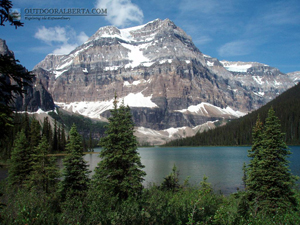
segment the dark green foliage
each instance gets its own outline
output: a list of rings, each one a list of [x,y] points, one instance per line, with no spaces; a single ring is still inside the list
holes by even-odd
[[[33,119],[30,126],[30,147],[32,148],[36,147],[39,143],[41,138],[41,127],[39,123],[36,119]]]
[[[60,123],[65,125],[69,131],[74,123],[77,126],[78,132],[84,134],[85,137],[89,137],[88,136],[91,131],[92,134],[97,132],[97,135],[102,136],[104,135],[105,130],[104,126],[108,124],[106,122],[102,122],[90,119],[90,118],[82,116],[83,115],[73,114],[69,113],[61,109],[57,109],[57,113],[51,112],[49,112],[49,115]]]
[[[100,188],[114,196],[119,196],[120,199],[126,199],[131,196],[138,196],[141,192],[143,188],[142,183],[145,172],[141,170],[144,166],[141,164],[140,157],[137,151],[137,143],[136,138],[133,133],[134,131],[134,126],[129,106],[125,107],[123,104],[117,109],[117,102],[115,96],[114,109],[111,110],[111,116],[109,119],[109,124],[107,125],[106,136],[100,140],[100,145],[102,149],[99,155],[102,159],[95,170],[95,174],[93,178],[95,182],[96,187]]]
[[[10,8],[11,10],[13,6],[11,1],[9,0],[1,0],[0,3],[0,26],[5,26],[4,22],[9,22],[11,26],[12,25],[16,27],[15,28],[23,26],[23,25],[24,24],[17,20],[13,20],[15,19],[10,15]]]
[[[26,92],[23,87],[31,85],[31,82],[35,75],[31,75],[23,66],[18,63],[19,61],[14,59],[13,55],[4,55],[0,54],[0,127],[3,129],[0,129],[0,146],[2,149],[5,140],[4,139],[8,137],[10,128],[13,127],[13,110],[12,112],[13,107],[11,107],[14,102],[14,99],[18,96],[22,96]],[[0,15],[2,16],[4,11],[0,11]],[[2,0],[0,6],[1,8]],[[7,4],[6,2],[2,4]]]
[[[29,116],[27,112],[25,112],[24,119],[22,122],[22,129],[24,130],[26,138],[29,139],[30,137],[30,125]]]
[[[34,191],[42,191],[46,193],[53,193],[56,189],[57,183],[59,176],[59,171],[54,158],[48,156],[50,148],[50,146],[45,136],[44,136],[38,146],[34,148],[34,152],[31,156],[32,160],[32,170],[26,183],[26,187]]]
[[[50,224],[48,225],[60,224],[58,220],[58,209],[59,203],[57,198],[54,193],[49,194],[49,193],[33,191],[24,188],[16,192],[12,189],[4,188],[4,195],[2,199],[6,205],[1,212],[1,224],[29,224],[27,225],[36,224]]]
[[[179,172],[174,163],[171,174],[169,174],[166,178],[165,176],[163,183],[162,181],[161,187],[163,190],[178,191],[180,187],[179,180]]]
[[[29,173],[32,171],[31,159],[30,154],[31,154],[30,150],[30,146],[27,138],[26,138],[24,130],[22,130],[17,136],[14,143],[13,150],[11,156],[9,170],[8,181],[9,185],[14,186],[21,186],[28,178]]]
[[[96,145],[97,147],[98,141],[97,142],[96,139],[104,136],[106,122],[102,122],[90,119],[81,115],[75,114],[71,114],[61,109],[57,109],[57,113],[53,112],[49,112],[49,115],[56,120],[61,124],[63,124],[63,129],[70,130],[73,123],[77,126],[78,134],[82,135],[83,139],[87,141],[86,144],[86,150],[87,152],[90,144],[91,144],[93,149]],[[90,136],[92,140],[90,141]]]
[[[52,133],[53,134],[50,122],[48,117],[45,117],[43,123],[42,133],[42,137],[46,137],[47,140],[49,145],[51,146],[50,151],[50,153],[53,153],[54,152],[53,145],[53,137]]]
[[[56,119],[54,123],[53,134],[52,147],[52,151],[54,152],[58,150],[58,138],[57,127],[57,123]]]
[[[252,141],[252,131],[256,120],[259,114],[263,122],[266,118],[270,107],[273,107],[276,112],[276,114],[279,118],[282,129],[285,133],[284,140],[289,145],[300,145],[300,83],[295,86],[278,96],[278,97],[259,109],[250,113],[243,117],[231,121],[225,125],[202,133],[197,133],[195,136],[172,141],[166,144],[166,146],[202,146],[209,145],[213,146],[218,145],[224,146],[233,145],[251,145]]]
[[[82,199],[78,197],[70,198],[63,202],[53,194],[48,194],[41,192],[29,192],[25,188],[16,193],[12,192],[8,189],[3,189],[4,195],[1,199],[7,206],[1,210],[1,224],[85,224],[89,225],[108,224],[181,224],[213,224],[217,225],[230,224],[255,224],[259,225],[264,224],[299,224],[300,220],[299,211],[289,211],[285,213],[279,212],[275,215],[269,215],[262,211],[257,213],[255,217],[248,215],[244,215],[242,209],[244,192],[238,192],[227,197],[214,193],[208,182],[202,181],[200,187],[184,187],[177,192],[165,191],[155,185],[143,190],[142,194],[139,199],[134,198],[130,198],[121,201],[116,197],[109,194],[110,193],[90,189],[86,197]],[[297,199],[299,202],[299,194],[297,191]]]
[[[60,134],[59,145],[59,149],[60,151],[64,151],[65,149],[66,141],[65,132],[64,125],[62,125],[61,133]]]
[[[253,131],[253,140],[254,142],[252,148],[249,152],[249,156],[251,159],[248,170],[247,189],[249,195],[250,203],[253,208],[255,214],[259,211],[263,211],[266,213],[277,213],[281,210],[283,211],[290,210],[296,207],[297,203],[295,198],[295,194],[292,189],[297,178],[291,174],[288,168],[289,161],[286,159],[291,153],[288,149],[284,141],[283,142],[284,135],[281,131],[280,122],[273,109],[271,108],[268,113],[268,116],[265,122],[264,128],[259,118]]]
[[[0,53],[0,91],[1,95],[0,99],[0,103],[6,105],[4,106],[9,106],[9,104],[13,103],[14,99],[18,96],[23,96],[23,94],[27,92],[25,91],[23,87],[28,86],[30,86],[33,78],[34,78],[34,75],[30,74],[22,65],[18,64],[19,62],[20,61],[13,59],[15,58],[11,55],[1,55]]]
[[[63,179],[60,184],[60,192],[63,199],[70,198],[78,197],[79,196],[84,197],[88,189],[89,184],[89,180],[88,176],[90,172],[87,164],[83,159],[83,153],[81,136],[80,136],[77,131],[75,123],[71,129],[69,134],[71,139],[67,142],[66,149],[68,154],[63,160],[64,169],[63,170]]]
[[[130,198],[120,201],[115,197],[106,192],[91,192],[88,197],[91,204],[89,204],[90,210],[89,221],[85,224],[190,224],[189,221],[193,220],[195,225],[198,221],[199,224],[211,224],[214,215],[224,200],[223,196],[212,193],[210,187],[208,192],[206,189],[198,188],[187,188],[185,187],[175,192],[163,190],[159,187],[154,186],[144,189],[140,198]]]

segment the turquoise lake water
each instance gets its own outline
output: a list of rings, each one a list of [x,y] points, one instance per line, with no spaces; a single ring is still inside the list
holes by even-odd
[[[205,175],[208,177],[208,183],[209,181],[216,192],[220,190],[225,194],[234,193],[238,188],[242,189],[243,187],[242,179],[243,173],[242,168],[244,162],[248,163],[249,161],[247,150],[252,147],[152,147],[150,148],[139,148],[138,151],[141,157],[141,163],[145,166],[144,170],[147,174],[145,178],[144,185],[146,186],[152,183],[160,184],[163,180],[171,171],[174,164],[175,164],[178,170],[181,183],[189,176],[189,181],[191,185],[198,185]],[[300,146],[292,146],[290,147],[292,154],[289,159],[291,172],[296,175],[300,176]],[[90,164],[90,170],[94,170],[100,160],[97,154],[89,154],[84,156],[84,159]],[[96,148],[95,151],[100,151],[100,148]]]

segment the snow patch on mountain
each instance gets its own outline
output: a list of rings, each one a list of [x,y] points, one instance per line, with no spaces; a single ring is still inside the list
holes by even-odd
[[[148,128],[142,127],[137,127],[136,131],[137,131],[145,135],[158,136],[162,136],[162,134],[158,131]]]
[[[257,83],[261,85],[264,84],[264,80],[263,82],[262,77],[258,76],[252,76],[252,77]]]
[[[151,82],[151,78],[147,80],[143,79],[134,81],[131,83],[128,82],[130,81],[124,81],[123,86],[128,86],[128,87],[132,86],[136,86],[140,84],[149,83]]]
[[[220,61],[220,62],[224,67],[226,69],[231,72],[247,72],[248,69],[252,67],[252,63],[246,64],[239,62],[232,62],[224,61]]]
[[[99,101],[95,102],[89,101],[73,102],[69,103],[59,102],[55,102],[56,105],[64,109],[65,110],[80,114],[91,118],[96,118],[101,119],[100,114],[110,109],[113,109],[113,103],[114,99],[112,99],[108,101]],[[131,107],[140,107],[153,108],[158,107],[155,103],[151,101],[152,95],[147,97],[146,97],[140,92],[138,93],[131,93],[124,97],[118,99],[118,105],[119,107],[124,100],[124,105],[127,105]]]
[[[143,92],[141,92],[134,94],[135,93],[131,93],[124,97],[124,103],[125,105],[129,105],[131,107],[141,107],[154,108],[158,107],[155,103],[151,101],[152,95],[146,97],[141,93]]]
[[[192,113],[205,116],[210,116],[212,111],[215,115],[219,115],[221,116],[226,114],[227,115],[231,115],[236,117],[240,117],[245,115],[247,113],[245,113],[238,111],[233,110],[232,108],[228,106],[225,108],[221,108],[208,103],[203,102],[197,105],[192,105],[187,108],[188,109],[176,110],[177,111],[183,113]]]
[[[55,79],[56,79],[60,76],[65,72],[69,70],[67,69],[65,70],[60,71],[54,70],[53,72],[55,75]]]
[[[143,55],[143,53],[142,49],[146,47],[145,45],[133,45],[129,44],[121,43],[122,46],[129,50],[128,54],[128,58],[131,62],[124,67],[127,68],[133,68],[138,66],[141,64],[143,64],[145,66],[151,66],[153,63],[150,62],[150,59],[149,59]]]
[[[172,127],[164,130],[162,130],[168,133],[168,137],[171,138],[176,132],[177,134],[179,130],[185,130],[186,128],[187,127],[182,127],[176,128]]]
[[[214,62],[207,61],[207,66],[214,66]]]

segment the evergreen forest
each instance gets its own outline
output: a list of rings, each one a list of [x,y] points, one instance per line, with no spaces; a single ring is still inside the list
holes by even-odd
[[[194,136],[171,141],[165,144],[165,146],[230,146],[251,145],[252,141],[252,130],[255,125],[256,119],[259,116],[263,122],[267,117],[269,108],[273,107],[277,117],[279,118],[282,130],[285,134],[283,138],[288,145],[300,145],[300,83],[299,83],[280,95],[279,96],[262,107],[240,118],[230,121],[226,125],[217,127],[216,129],[206,131],[202,133],[198,133]]]
[[[50,113],[53,119],[45,117],[41,122],[27,113],[23,114],[15,113],[11,106],[16,96],[23,96],[25,86],[30,85],[34,76],[30,73],[12,57],[0,55],[0,144],[1,162],[8,170],[8,176],[0,182],[0,224],[47,224],[51,225],[64,224],[131,224],[185,224],[189,225],[202,224],[300,224],[300,193],[295,183],[299,178],[290,172],[288,158],[291,153],[286,144],[299,144],[299,84],[259,110],[216,130],[214,134],[209,131],[201,136],[197,135],[183,145],[199,145],[250,144],[252,148],[248,151],[249,163],[243,167],[244,174],[242,178],[245,188],[227,196],[216,192],[208,182],[206,177],[195,186],[190,185],[187,178],[182,185],[179,181],[180,175],[175,164],[169,175],[165,177],[161,184],[153,184],[147,187],[142,184],[146,174],[138,150],[138,143],[134,134],[134,125],[130,108],[123,103],[118,107],[116,93],[108,124],[95,123],[80,116],[67,115],[61,111]],[[101,159],[92,176],[83,158],[84,152],[94,146],[94,141],[103,148],[99,154]],[[0,2],[1,25],[7,22],[17,28],[24,24],[15,22],[7,15],[12,5],[11,1],[5,0]],[[64,153],[61,171],[57,164],[57,153]],[[179,145],[185,142],[175,142]]]

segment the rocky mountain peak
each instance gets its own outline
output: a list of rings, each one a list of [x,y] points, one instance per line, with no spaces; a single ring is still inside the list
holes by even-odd
[[[47,80],[47,86],[57,105],[67,110],[91,117],[101,119],[109,116],[109,111],[113,106],[113,99],[116,90],[121,103],[123,101],[131,107],[135,124],[140,127],[159,130],[168,129],[171,133],[175,128],[186,127],[193,127],[212,121],[235,118],[261,106],[294,84],[290,77],[276,69],[260,63],[228,62],[202,54],[187,34],[169,19],[162,20],[157,19],[143,25],[121,29],[111,26],[102,27],[84,43],[66,55],[60,56],[49,55],[40,63],[36,67],[36,74],[42,73]]]
[[[5,55],[7,55],[14,56],[14,55],[13,51],[9,50],[8,45],[7,47],[6,41],[0,38],[0,54]]]
[[[15,110],[19,111],[23,111],[27,110],[30,112],[34,112],[38,110],[39,109],[47,111],[49,110],[53,110],[54,108],[54,103],[51,94],[47,91],[47,87],[44,86],[47,82],[47,75],[44,73],[37,73],[35,77],[33,80],[32,85],[26,86],[23,88],[26,92],[23,97],[18,95],[17,95],[13,105],[12,106]],[[0,39],[0,54],[12,56],[14,59],[14,52],[10,50],[9,49],[7,45],[5,40]],[[8,80],[9,84],[13,80]],[[25,67],[24,70],[28,70]],[[2,76],[1,73],[0,76]]]
[[[161,35],[168,33],[175,33],[187,39],[192,39],[187,35],[186,35],[184,31],[175,25],[171,20],[167,19],[163,20],[157,19],[142,25],[129,28],[119,29],[113,26],[107,26],[99,28],[97,32],[89,38],[87,42],[94,41],[99,39],[108,38],[117,38],[129,43],[130,42],[148,42],[152,40],[156,34],[161,33]]]

